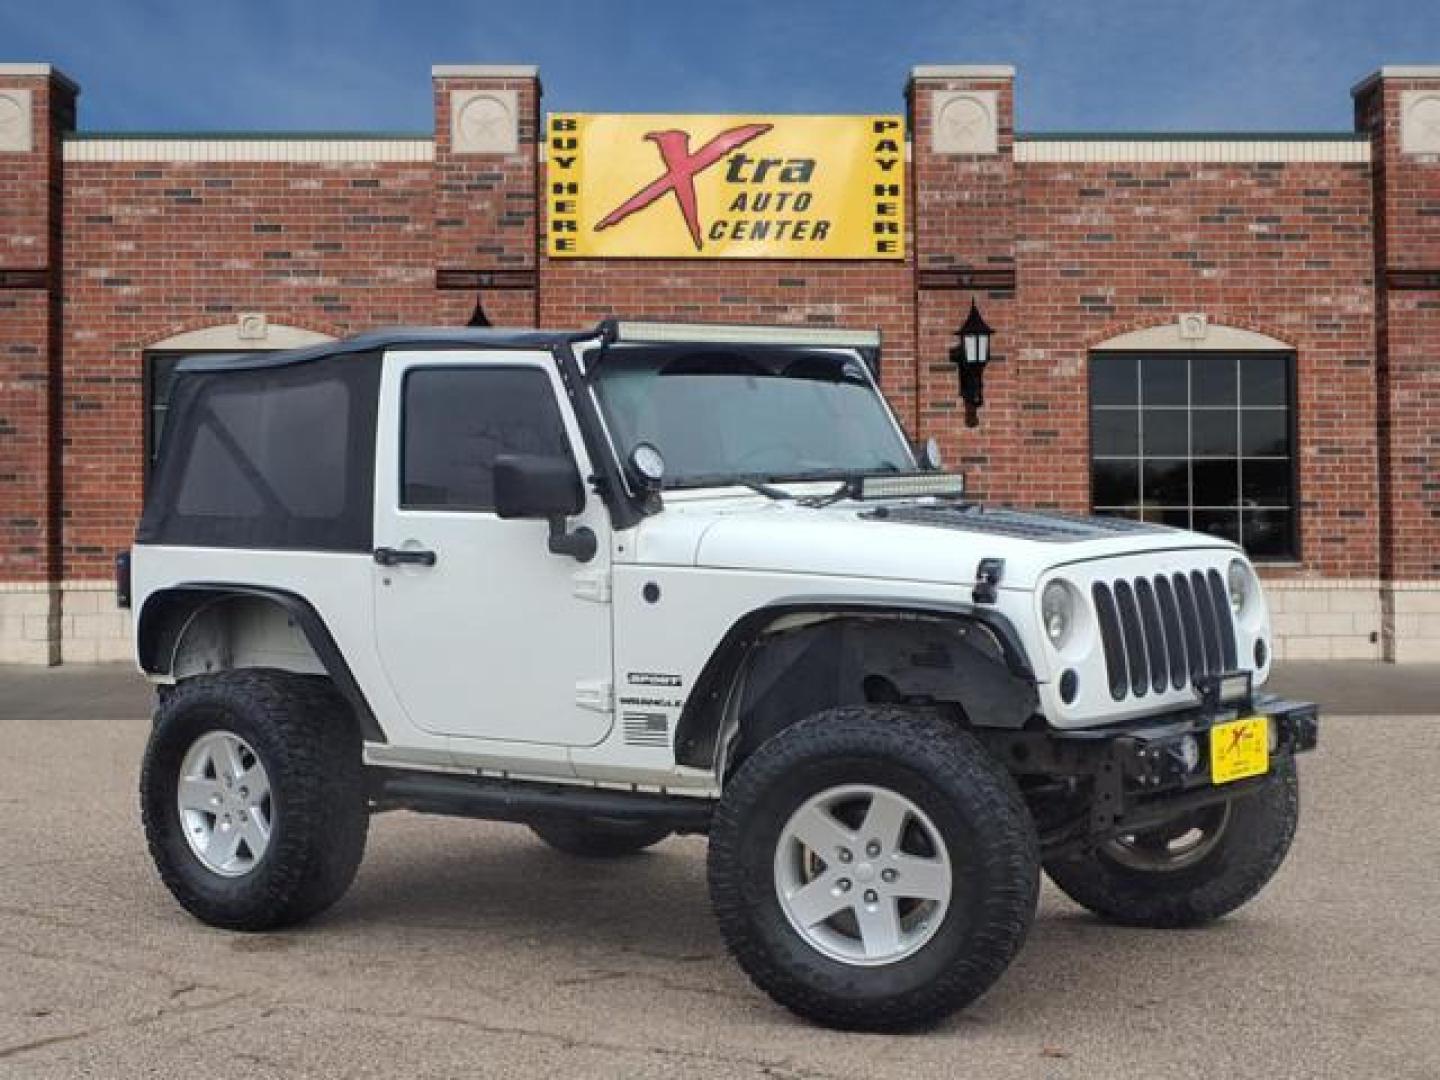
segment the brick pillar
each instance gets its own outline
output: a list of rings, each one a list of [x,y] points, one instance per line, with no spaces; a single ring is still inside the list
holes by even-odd
[[[949,463],[962,468],[975,495],[1003,499],[1015,493],[997,488],[995,476],[1015,469],[996,433],[1013,427],[1017,420],[1011,345],[1015,339],[1015,169],[1013,153],[1013,68],[1004,65],[916,66],[908,88],[911,136],[917,335],[916,416],[911,418],[918,438],[937,437]],[[964,428],[956,370],[945,358],[973,298],[995,331],[993,359],[985,378],[985,404],[978,429]]]
[[[493,325],[534,326],[537,310],[540,90],[537,67],[529,66],[445,65],[432,68],[435,107],[434,232],[437,285],[441,290],[436,321],[463,325],[479,300]]]
[[[58,663],[60,630],[60,386],[61,138],[73,126],[78,87],[48,64],[0,64],[0,525],[0,662]]]
[[[1377,404],[1380,469],[1379,514],[1381,537],[1382,616],[1387,658],[1400,661],[1440,658],[1440,454],[1440,67],[1384,67],[1355,88],[1356,127],[1371,134],[1375,212],[1377,299]]]

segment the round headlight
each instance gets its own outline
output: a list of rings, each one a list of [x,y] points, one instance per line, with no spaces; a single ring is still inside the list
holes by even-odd
[[[1074,600],[1072,590],[1059,580],[1048,583],[1042,593],[1041,614],[1045,632],[1052,645],[1057,648],[1063,645],[1069,634],[1074,621]]]
[[[1248,605],[1255,587],[1254,575],[1243,561],[1236,559],[1229,564],[1227,575],[1228,590],[1230,605],[1234,614],[1240,615]]]

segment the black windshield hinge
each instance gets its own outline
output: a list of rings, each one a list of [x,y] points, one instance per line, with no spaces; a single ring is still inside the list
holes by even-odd
[[[994,605],[998,598],[997,587],[1003,578],[1004,568],[1004,560],[999,558],[982,558],[977,567],[975,583],[971,599],[977,604]]]

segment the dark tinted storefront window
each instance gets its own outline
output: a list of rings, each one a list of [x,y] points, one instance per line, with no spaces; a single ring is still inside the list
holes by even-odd
[[[1138,518],[1225,537],[1239,542],[1256,559],[1297,558],[1295,477],[1293,444],[1294,356],[1285,352],[1245,353],[1097,353],[1090,357],[1092,504],[1097,513]]]

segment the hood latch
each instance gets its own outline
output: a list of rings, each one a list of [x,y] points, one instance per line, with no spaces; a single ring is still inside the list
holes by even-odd
[[[1003,577],[1005,561],[999,558],[982,558],[977,567],[975,584],[972,593],[972,602],[979,604],[994,605],[998,598],[997,588]]]

